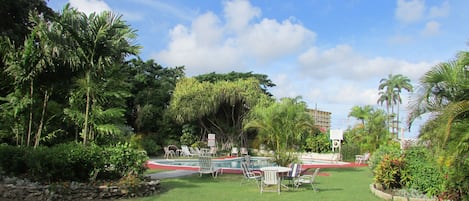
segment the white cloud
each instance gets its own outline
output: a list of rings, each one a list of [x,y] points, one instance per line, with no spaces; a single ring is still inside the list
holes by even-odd
[[[439,34],[440,32],[440,23],[439,23],[435,21],[430,21],[426,23],[424,28],[422,32],[422,35],[425,36],[434,36]]]
[[[293,84],[295,84],[294,79],[296,78],[291,77],[291,75],[283,73],[272,76],[270,79],[278,86],[274,87],[271,91],[273,95],[277,98],[290,97],[295,97],[300,95],[301,91],[299,90],[302,90]]]
[[[243,31],[248,27],[249,23],[252,19],[256,17],[260,17],[261,13],[260,9],[251,5],[249,1],[243,0],[239,0],[235,1],[229,1],[225,2],[224,9],[225,17],[227,21],[227,25],[228,29],[235,30],[233,31],[239,32]]]
[[[83,12],[88,15],[89,14],[94,12],[99,13],[103,12],[104,11],[111,11],[111,9],[104,1],[100,0],[70,0],[70,4],[71,6],[76,8],[80,11]]]
[[[403,74],[412,79],[418,78],[432,66],[432,64],[424,62],[416,63],[411,63],[407,61],[381,57],[367,58],[355,52],[351,46],[347,45],[337,45],[336,47],[325,50],[321,50],[313,47],[298,57],[299,64],[301,65],[301,71],[308,76],[318,79],[323,79],[329,77],[334,77],[343,78],[349,80],[360,80],[381,77],[390,73],[397,74]]]
[[[196,19],[192,25],[192,30],[182,25],[178,25],[171,30],[170,35],[171,40],[168,49],[162,51],[155,55],[158,59],[157,60],[165,62],[170,66],[180,66],[185,65],[187,70],[187,74],[191,75],[216,71],[221,71],[225,72],[229,69],[241,65],[237,62],[240,62],[238,50],[230,45],[229,43],[224,44],[220,37],[220,29],[216,24],[216,20],[212,14],[209,13]]]
[[[397,3],[397,8],[395,14],[396,18],[400,21],[406,23],[411,23],[416,22],[420,20],[424,17],[425,7],[425,2],[422,0],[409,0],[411,1],[403,0],[398,0]]]
[[[356,86],[350,85],[344,85],[346,86],[341,86],[335,93],[331,93],[331,97],[328,98],[330,102],[335,103],[349,103],[347,104],[353,103],[353,105],[375,105],[378,98],[378,90],[376,89],[366,89],[360,88]]]
[[[432,6],[430,9],[429,17],[431,18],[444,17],[448,16],[450,12],[450,6],[448,1],[444,1],[440,6]]]
[[[259,23],[252,25],[249,31],[244,34],[239,36],[241,46],[256,58],[262,61],[266,61],[297,52],[307,45],[311,44],[315,37],[315,34],[301,25],[293,23],[289,20],[285,20],[281,23],[275,20],[269,19],[264,19]]]
[[[170,42],[167,48],[153,55],[155,59],[169,66],[174,66],[185,65],[189,76],[193,73],[205,73],[215,71],[232,71],[234,67],[244,68],[246,60],[252,60],[256,62],[268,63],[281,57],[299,52],[312,42],[315,38],[315,34],[301,25],[293,22],[289,19],[279,23],[278,21],[264,18],[259,22],[254,22],[253,18],[257,16],[260,11],[245,1],[234,1],[225,4],[225,21],[220,20],[215,14],[209,12],[199,16],[194,19],[190,27],[180,24],[174,27],[170,32]],[[247,12],[247,14],[241,13],[234,15],[234,11]]]

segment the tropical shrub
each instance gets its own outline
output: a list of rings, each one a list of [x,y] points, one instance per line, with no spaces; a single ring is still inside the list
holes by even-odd
[[[315,135],[310,135],[306,138],[304,148],[307,151],[318,153],[330,152],[331,150],[331,143],[328,135],[320,133]]]
[[[272,162],[280,166],[284,166],[285,167],[292,163],[297,163],[300,161],[297,155],[293,153],[289,152],[277,152],[279,153],[275,153],[275,154],[273,157]]]
[[[27,147],[19,147],[11,146],[4,144],[0,144],[0,169],[4,174],[9,175],[17,175],[25,173],[27,171],[27,167],[25,163],[24,157],[27,151]]]
[[[405,158],[406,170],[410,176],[409,182],[407,183],[407,187],[413,189],[417,190],[430,196],[435,196],[439,194],[443,191],[444,176],[440,170],[436,161],[430,151],[424,147],[413,147],[405,151]]]
[[[392,146],[382,146],[372,153],[370,158],[368,162],[368,164],[371,170],[374,171],[374,170],[381,161],[383,160],[384,156],[385,155],[389,155],[393,157],[397,157],[401,155],[401,151],[399,147],[394,145],[390,145]]]
[[[360,152],[360,148],[358,145],[351,143],[347,143],[342,145],[341,150],[342,159],[345,161],[355,161],[355,156],[357,155],[364,154]]]
[[[404,187],[408,179],[408,175],[404,168],[405,166],[405,162],[403,157],[394,155],[384,154],[382,158],[381,162],[379,162],[374,170],[374,180],[376,184],[380,184],[384,189],[393,189],[400,188]]]
[[[197,137],[194,135],[193,134],[193,130],[194,130],[193,126],[189,124],[184,124],[183,127],[182,134],[180,138],[180,143],[183,145],[191,145],[197,141]]]
[[[110,175],[115,175],[116,177],[111,179],[121,178],[130,174],[142,175],[146,168],[144,164],[148,159],[146,152],[137,150],[131,148],[129,143],[120,143],[116,145],[104,148],[103,153],[104,158],[103,159],[105,165],[98,167],[101,172],[107,173]]]
[[[0,146],[0,169],[7,175],[27,178],[36,181],[43,181],[47,182],[60,181],[86,181],[97,178],[102,179],[115,179],[120,178],[129,174],[142,175],[145,169],[145,163],[147,159],[146,153],[135,149],[130,148],[130,145],[126,143],[113,146],[101,147],[91,144],[87,146],[75,143],[70,143],[66,144],[62,144],[52,147],[40,147],[36,148],[28,147],[18,147],[3,145]]]

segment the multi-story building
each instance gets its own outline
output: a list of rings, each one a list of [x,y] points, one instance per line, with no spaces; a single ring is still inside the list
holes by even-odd
[[[331,127],[331,112],[323,111],[315,109],[309,109],[309,111],[312,115],[315,121],[315,125],[319,127],[318,128],[322,130],[325,129],[324,131],[326,131],[330,129]]]

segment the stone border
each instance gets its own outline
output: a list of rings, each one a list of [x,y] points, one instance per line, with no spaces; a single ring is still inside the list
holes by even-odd
[[[411,198],[398,196],[394,196],[391,194],[386,193],[375,188],[374,184],[370,184],[370,189],[372,193],[376,196],[381,198],[385,200],[402,201],[437,201],[437,199],[416,198]]]
[[[72,182],[67,185],[61,184],[54,184],[44,185],[36,183],[22,183],[11,184],[0,183],[0,200],[13,201],[39,201],[62,200],[112,200],[124,198],[146,197],[154,194],[160,191],[160,180],[143,181],[141,183],[131,187],[111,185],[92,185]]]

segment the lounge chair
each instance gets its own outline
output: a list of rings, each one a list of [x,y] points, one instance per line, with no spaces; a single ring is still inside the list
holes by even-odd
[[[356,155],[356,163],[360,164],[365,163],[367,163],[368,160],[371,155],[368,151],[367,153],[366,153],[363,155]]]
[[[191,153],[187,145],[181,145],[181,152],[182,156],[188,156],[190,157],[198,155],[196,154]]]
[[[246,147],[242,147],[241,146],[240,151],[241,156],[248,155],[249,155],[248,150]]]
[[[175,156],[175,152],[172,150],[168,148],[170,147],[166,146],[164,148],[164,152],[165,152],[164,156],[167,160],[169,157],[173,157]]]
[[[199,173],[201,177],[204,174],[211,174],[213,178],[216,178],[220,169],[215,167],[212,163],[212,159],[210,156],[206,156],[200,155],[198,159],[199,163]]]
[[[238,156],[238,148],[236,147],[232,147],[231,154],[231,156]]]
[[[259,188],[259,181],[260,181],[262,177],[262,173],[261,172],[253,171],[249,168],[249,165],[245,162],[241,162],[241,167],[243,172],[243,176],[244,176],[240,183],[241,185],[245,182],[250,182],[248,181],[254,180],[255,181],[258,188]]]
[[[314,175],[302,175],[298,177],[298,178],[294,180],[294,185],[296,186],[297,190],[299,186],[303,184],[311,184],[311,186],[314,191],[318,191],[317,187],[313,184],[315,184],[315,180],[319,173],[320,169],[321,168],[316,168],[313,174]]]
[[[191,154],[196,155],[200,155],[200,151],[197,147],[193,148],[194,147],[189,147],[189,150]]]
[[[278,171],[276,170],[265,170],[264,172],[263,170],[263,175],[262,177],[260,187],[261,187],[260,191],[262,195],[263,192],[278,192],[278,194],[280,194],[281,182],[280,178],[278,175]],[[275,188],[271,190],[269,190],[265,189],[270,186],[270,187],[272,186],[276,187],[276,191]]]

